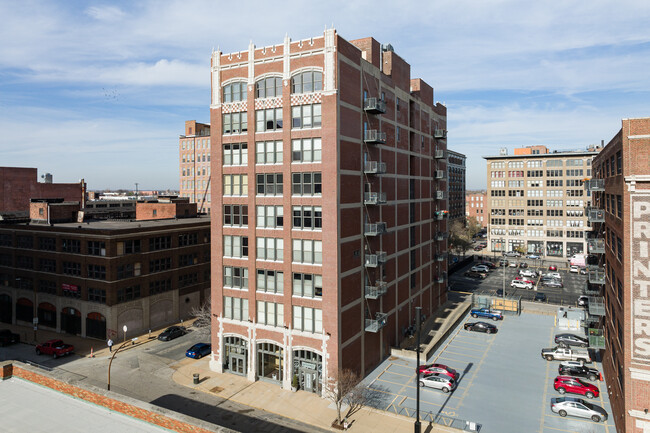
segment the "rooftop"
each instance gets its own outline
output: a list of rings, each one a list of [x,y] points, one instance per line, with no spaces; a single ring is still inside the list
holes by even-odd
[[[590,156],[594,156],[600,153],[597,151],[573,151],[569,152],[555,152],[539,154],[511,155],[505,155],[485,156],[482,157],[487,160],[494,159],[534,159],[557,158],[571,157]]]

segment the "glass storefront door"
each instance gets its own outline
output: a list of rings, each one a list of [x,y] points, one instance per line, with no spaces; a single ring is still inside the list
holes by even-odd
[[[283,348],[273,343],[259,343],[257,346],[257,356],[258,362],[257,369],[257,373],[260,379],[266,379],[281,383],[283,379]]]
[[[241,375],[247,375],[248,343],[240,337],[230,336],[225,338],[224,345],[224,369],[233,373]]]

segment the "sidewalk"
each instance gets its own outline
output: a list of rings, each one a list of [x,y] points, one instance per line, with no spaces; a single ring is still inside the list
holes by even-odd
[[[233,374],[217,374],[209,369],[209,361],[207,357],[200,360],[187,359],[179,362],[177,370],[173,375],[173,379],[176,383],[229,400],[331,431],[339,431],[331,427],[331,423],[336,419],[336,410],[332,402],[309,392],[301,391],[294,392],[282,389],[278,385],[260,381],[250,382],[244,377]],[[370,408],[363,408],[350,418],[351,425],[349,430],[360,432],[400,433],[413,430],[414,419]],[[459,430],[436,425],[429,426],[425,421],[422,426],[422,432],[449,433]],[[198,373],[201,381],[198,385],[193,385],[193,376]]]

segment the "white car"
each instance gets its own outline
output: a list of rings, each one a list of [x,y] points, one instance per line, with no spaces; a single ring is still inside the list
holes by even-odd
[[[514,262],[514,261],[510,263],[509,266],[510,267],[512,267],[517,268],[518,266],[517,262]]]
[[[470,270],[474,272],[480,272],[489,273],[490,270],[487,266],[483,265],[475,265],[477,266],[473,266]]]
[[[537,276],[536,272],[532,270],[525,269],[519,271],[519,275],[523,277],[527,277],[534,278]]]
[[[545,273],[545,277],[548,277],[553,278],[559,280],[563,279],[562,278],[560,274],[556,272],[550,272],[546,274]]]
[[[578,266],[571,266],[569,270],[569,272],[574,273],[579,273],[580,269]]]
[[[560,367],[580,367],[584,366],[584,362],[582,361],[563,361],[560,363]]]
[[[429,387],[439,389],[446,393],[447,393],[455,389],[456,385],[456,381],[452,378],[444,374],[438,373],[432,373],[434,374],[425,375],[419,379],[419,387]]]
[[[529,283],[526,283],[522,281],[518,280],[512,280],[511,285],[511,287],[521,289],[525,289],[529,290],[533,288],[533,285]]]

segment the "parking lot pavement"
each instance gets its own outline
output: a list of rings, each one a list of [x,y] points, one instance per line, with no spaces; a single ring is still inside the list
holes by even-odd
[[[506,316],[505,321],[493,322],[499,327],[499,333],[490,335],[465,331],[462,326],[465,321],[475,321],[469,316],[454,329],[433,356],[426,361],[445,364],[461,373],[457,389],[449,394],[431,388],[421,388],[420,416],[425,420],[441,415],[444,424],[455,419],[475,422],[481,425],[481,432],[487,433],[554,432],[613,433],[615,429],[612,420],[597,424],[589,420],[568,417],[564,418],[550,411],[550,398],[561,396],[552,388],[559,362],[548,362],[541,358],[541,348],[552,347],[554,334],[562,332],[554,327],[553,316],[525,314],[519,316]],[[387,360],[365,379],[364,383],[379,396],[374,402],[374,406],[379,409],[414,417],[416,404],[415,361],[392,358]],[[602,392],[601,396],[591,401],[611,413],[605,381],[595,383]],[[595,363],[594,367],[602,371],[601,363]]]

